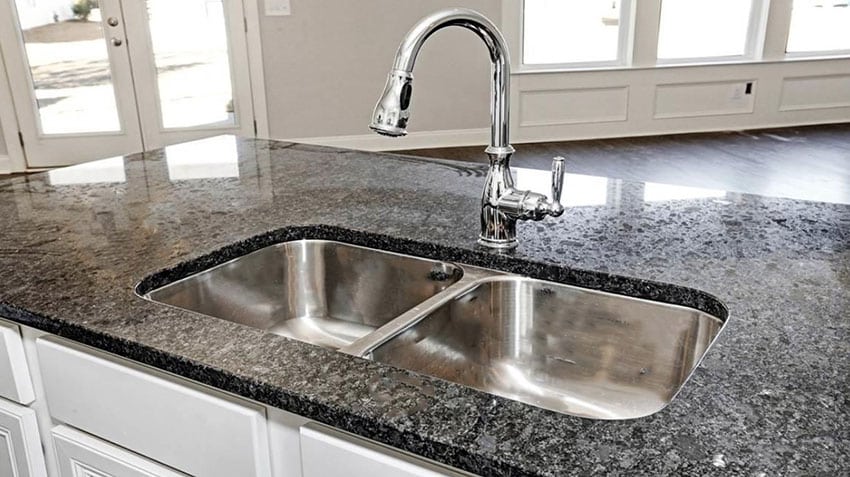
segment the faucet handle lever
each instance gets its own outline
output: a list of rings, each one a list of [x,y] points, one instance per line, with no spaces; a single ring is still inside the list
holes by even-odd
[[[551,186],[552,190],[552,197],[548,209],[548,213],[553,216],[559,216],[563,213],[564,209],[561,203],[561,198],[565,174],[564,166],[565,160],[562,156],[558,156],[553,159],[552,168],[552,182]]]
[[[560,156],[553,158],[552,169],[552,201],[559,203],[562,193],[564,178],[564,167],[565,159]]]

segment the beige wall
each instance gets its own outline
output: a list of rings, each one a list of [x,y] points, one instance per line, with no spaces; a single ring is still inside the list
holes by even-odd
[[[7,154],[7,148],[4,137],[2,128],[0,128],[0,156],[3,156]]]
[[[381,92],[395,52],[403,36],[419,18],[440,8],[460,5],[478,10],[500,24],[500,2],[496,0],[291,0],[292,15],[287,17],[261,17],[261,27],[270,134],[271,138],[287,138],[367,134],[371,111]],[[489,125],[489,103],[488,99],[489,63],[486,47],[473,33],[459,28],[450,28],[437,33],[425,44],[416,66],[410,131],[485,128]],[[264,0],[259,0],[262,15]]]

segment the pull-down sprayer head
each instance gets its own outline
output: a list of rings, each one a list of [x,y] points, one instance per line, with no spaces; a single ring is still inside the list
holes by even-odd
[[[488,152],[505,157],[514,151],[509,145],[508,110],[510,67],[507,47],[501,34],[493,23],[478,12],[463,8],[451,8],[428,15],[411,28],[400,44],[382,96],[375,108],[370,126],[377,133],[390,136],[402,136],[406,134],[406,128],[410,113],[409,109],[412,92],[412,73],[418,53],[426,40],[436,31],[449,26],[459,26],[472,31],[482,39],[488,48],[492,67],[491,96],[491,143]]]
[[[413,77],[410,72],[395,69],[389,74],[384,91],[374,110],[370,128],[380,134],[395,137],[407,135],[406,127],[410,115],[409,110],[412,93],[412,83]]]

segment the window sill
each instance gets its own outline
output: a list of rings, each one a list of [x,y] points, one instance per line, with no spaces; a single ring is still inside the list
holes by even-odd
[[[747,58],[735,59],[725,58],[716,60],[710,59],[695,59],[672,63],[665,62],[646,66],[630,66],[618,64],[577,65],[573,66],[559,65],[538,65],[532,66],[520,65],[512,70],[512,75],[523,75],[590,72],[603,71],[632,71],[700,67],[711,67],[791,63],[838,61],[850,59],[850,51],[843,51],[837,54],[807,54],[790,53],[781,59],[761,60],[755,60]]]

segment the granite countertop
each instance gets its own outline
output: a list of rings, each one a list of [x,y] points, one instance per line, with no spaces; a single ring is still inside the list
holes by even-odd
[[[567,211],[561,219],[519,224],[520,249],[505,257],[477,249],[478,203],[486,166],[225,136],[0,182],[0,213],[5,221],[0,236],[0,316],[75,340],[463,469],[486,475],[646,474],[835,475],[850,473],[850,206],[579,176],[567,180]],[[427,254],[443,253],[518,271],[550,271],[556,279],[602,288],[634,288],[652,295],[655,280],[713,293],[729,307],[731,317],[724,331],[678,397],[666,409],[646,418],[622,421],[589,420],[553,412],[223,321],[146,301],[134,295],[134,286],[147,276],[238,243],[241,247],[284,236],[291,230],[336,231],[332,226],[353,229],[352,235],[373,237]],[[546,191],[548,172],[520,171],[519,184]]]

